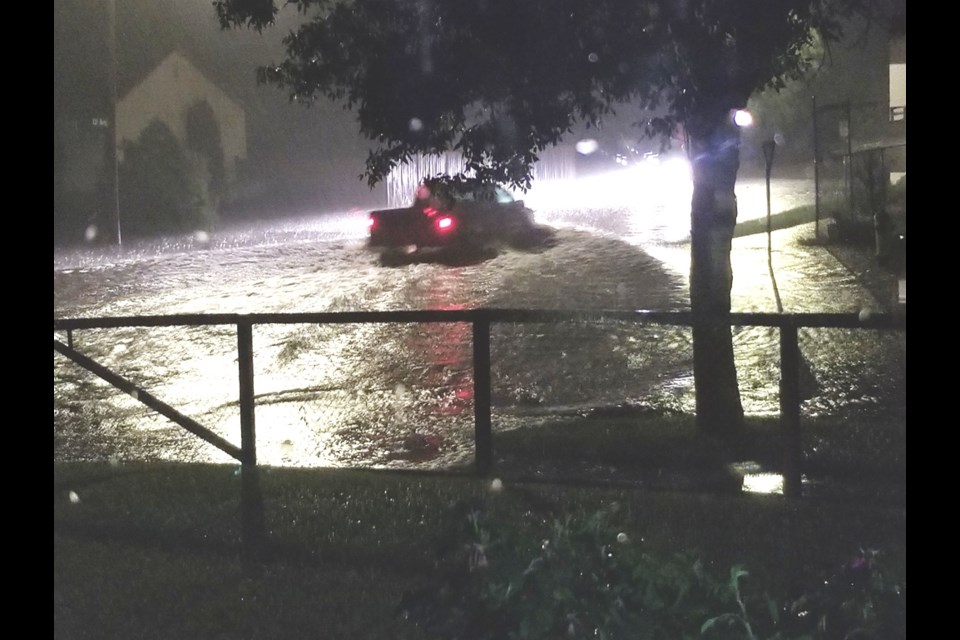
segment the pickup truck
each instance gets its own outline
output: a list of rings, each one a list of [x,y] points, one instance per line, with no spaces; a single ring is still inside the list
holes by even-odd
[[[533,211],[527,208],[522,200],[516,200],[508,191],[497,185],[485,184],[454,188],[449,185],[424,183],[419,186],[410,207],[370,211],[368,222],[369,233],[368,246],[379,251],[382,260],[387,261],[399,257],[439,251],[455,253],[484,252],[506,245],[518,247],[529,246],[538,236]]]

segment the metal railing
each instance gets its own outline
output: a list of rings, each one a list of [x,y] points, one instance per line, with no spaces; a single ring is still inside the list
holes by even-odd
[[[437,323],[468,323],[472,326],[473,355],[475,467],[477,474],[489,473],[493,466],[493,440],[491,420],[491,373],[490,326],[499,323],[543,323],[615,321],[690,327],[702,320],[689,311],[637,311],[633,312],[516,310],[512,309],[453,310],[175,315],[54,319],[54,332],[66,332],[66,343],[54,337],[54,350],[86,369],[240,462],[242,475],[241,496],[245,539],[256,540],[263,536],[262,509],[258,485],[255,416],[253,327],[257,325],[296,324]],[[74,349],[73,333],[80,330],[141,327],[192,327],[232,325],[236,327],[238,363],[241,444],[237,446],[163,402],[145,390]],[[784,496],[797,498],[801,493],[800,369],[801,359],[797,331],[802,328],[885,330],[906,330],[905,310],[899,314],[775,313],[731,313],[724,317],[706,319],[710,322],[722,321],[732,327],[773,327],[779,330],[780,362],[780,418],[783,437]]]

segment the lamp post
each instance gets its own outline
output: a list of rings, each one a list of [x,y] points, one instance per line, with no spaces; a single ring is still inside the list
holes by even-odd
[[[765,162],[766,188],[767,226],[768,245],[767,249],[768,257],[768,266],[777,305],[778,313],[783,313],[782,304],[779,293],[774,274],[772,260],[772,228],[771,205],[771,171],[775,153],[776,145],[775,140],[771,139],[763,142],[762,147]]]

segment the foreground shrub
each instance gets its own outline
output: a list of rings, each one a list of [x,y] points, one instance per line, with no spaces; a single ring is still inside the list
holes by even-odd
[[[528,527],[491,522],[479,502],[455,508],[440,550],[434,580],[404,596],[398,615],[431,637],[476,640],[515,638],[615,638],[679,640],[687,638],[802,639],[905,638],[905,589],[883,573],[876,551],[861,551],[835,575],[805,593],[779,599],[747,588],[748,571],[739,565],[717,575],[691,552],[661,558],[644,551],[637,535],[613,525],[616,509],[601,511],[581,520],[565,519],[552,522],[539,540],[533,538]]]

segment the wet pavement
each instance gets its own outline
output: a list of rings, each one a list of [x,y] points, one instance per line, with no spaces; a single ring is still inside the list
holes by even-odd
[[[358,211],[305,216],[273,224],[239,224],[208,237],[200,235],[127,245],[121,249],[57,251],[54,262],[55,317],[173,314],[488,308],[623,310],[687,308],[688,201],[681,192],[627,206],[612,201],[579,202],[574,194],[530,194],[528,199],[540,222],[555,230],[555,242],[532,251],[507,251],[487,260],[457,264],[423,262],[385,268],[364,245],[365,215]],[[267,325],[254,328],[257,453],[262,464],[309,466],[457,467],[473,460],[473,412],[470,326],[456,323],[415,325]],[[494,429],[509,430],[569,411],[627,404],[659,411],[692,411],[692,357],[688,330],[621,323],[574,322],[546,325],[494,325],[492,339]],[[89,330],[74,333],[77,348],[125,376],[229,440],[240,443],[235,328],[228,327]],[[152,459],[226,462],[229,458],[55,353],[54,360],[55,459]],[[733,311],[777,312],[777,293],[784,311],[883,311],[884,305],[827,248],[811,243],[811,224],[766,234],[735,239]],[[800,347],[812,373],[803,415],[905,415],[905,336],[868,331],[802,330]],[[775,330],[737,327],[735,341],[743,405],[751,416],[778,412],[779,346]],[[812,184],[782,180],[775,195],[777,212],[812,200]],[[738,189],[741,218],[765,214],[764,186],[746,180]]]

